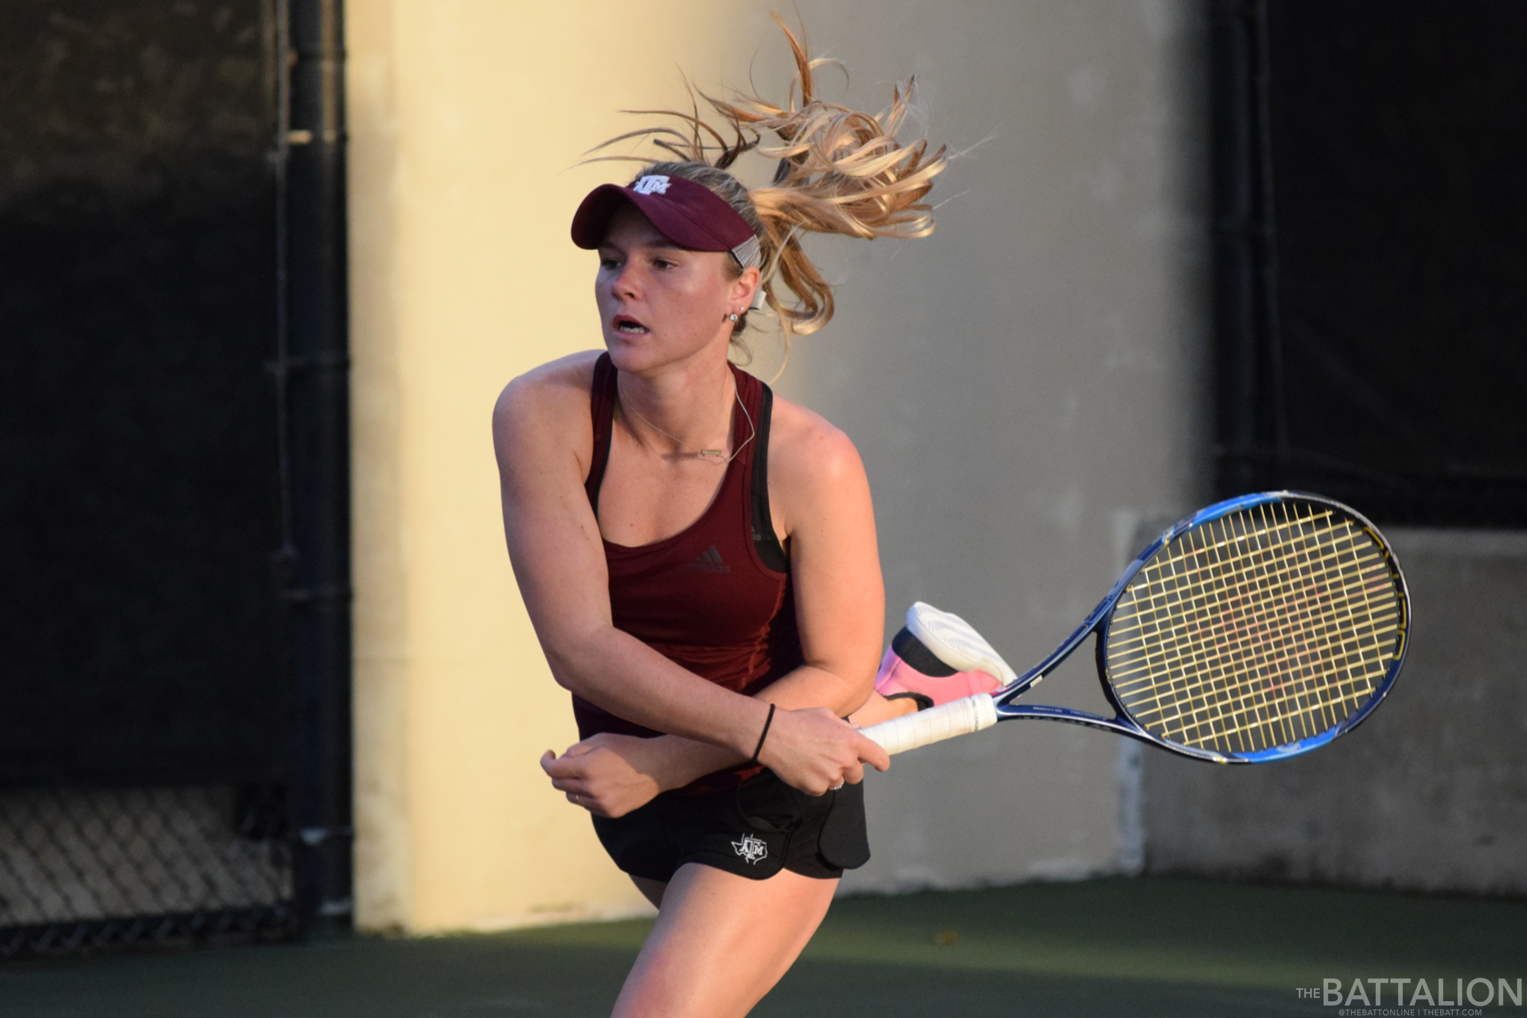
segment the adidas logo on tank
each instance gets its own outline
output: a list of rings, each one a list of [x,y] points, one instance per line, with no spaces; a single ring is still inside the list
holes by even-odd
[[[694,571],[716,573],[730,573],[730,568],[723,560],[721,555],[715,545],[711,546],[695,558],[689,565],[689,570]]]

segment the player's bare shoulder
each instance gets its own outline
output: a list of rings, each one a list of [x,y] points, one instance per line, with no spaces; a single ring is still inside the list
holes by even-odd
[[[564,409],[563,405],[580,403],[587,412],[594,367],[600,351],[581,351],[541,365],[511,380],[502,391],[495,407],[495,421],[503,414],[519,415],[528,413],[553,412]]]
[[[867,497],[868,489],[864,468],[856,447],[844,432],[815,412],[776,396],[771,421],[768,468],[771,502],[782,510],[787,518],[795,512],[808,511],[837,499]]]
[[[571,450],[582,459],[591,447],[590,392],[595,364],[600,351],[582,351],[544,364],[511,380],[500,393],[493,412],[493,433],[500,460],[531,449],[540,451]]]

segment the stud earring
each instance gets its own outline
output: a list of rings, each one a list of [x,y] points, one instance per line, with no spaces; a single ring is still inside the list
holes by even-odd
[[[728,321],[735,322],[739,320],[739,315],[736,313],[732,313],[728,315]]]

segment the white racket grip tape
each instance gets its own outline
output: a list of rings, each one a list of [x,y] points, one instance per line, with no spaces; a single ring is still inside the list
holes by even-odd
[[[998,720],[994,702],[990,694],[984,692],[939,706],[871,726],[862,730],[862,734],[877,742],[890,754],[896,754],[993,726]]]

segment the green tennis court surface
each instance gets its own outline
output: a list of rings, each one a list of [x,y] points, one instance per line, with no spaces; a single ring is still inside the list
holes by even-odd
[[[761,1018],[937,1016],[1143,1016],[1338,1015],[1340,1008],[1300,997],[1299,988],[1320,988],[1324,979],[1423,978],[1452,992],[1456,979],[1527,980],[1527,903],[1326,890],[1238,886],[1177,879],[1115,879],[839,901],[797,967],[753,1013]],[[112,1016],[218,1016],[224,1018],[476,1018],[496,1015],[605,1016],[649,924],[633,921],[412,940],[357,937],[284,945],[204,949],[0,965],[0,1015],[45,1018]],[[1527,1014],[1508,999],[1506,1005],[1425,1011],[1425,1001],[1413,1014]],[[1383,990],[1382,1007],[1395,1005],[1393,984]]]

